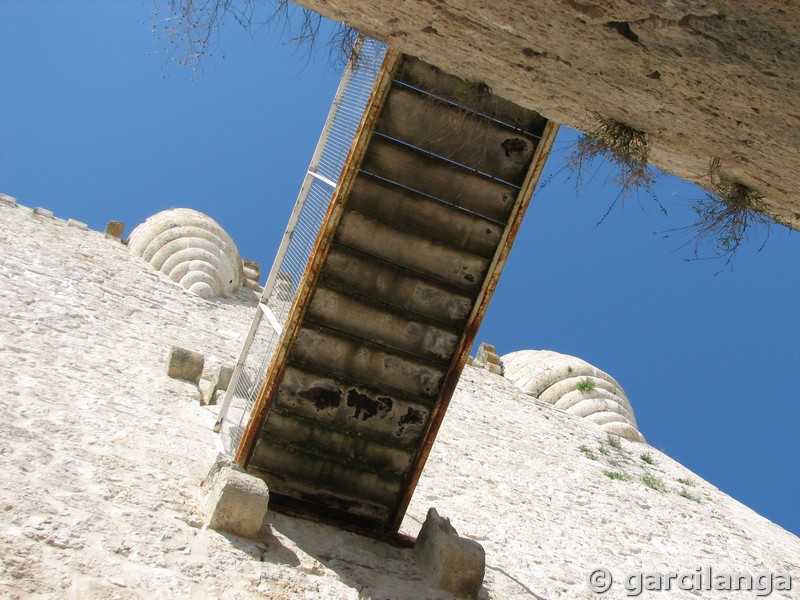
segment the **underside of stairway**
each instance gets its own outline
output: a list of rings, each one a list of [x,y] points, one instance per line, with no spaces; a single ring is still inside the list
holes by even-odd
[[[388,51],[313,250],[238,449],[236,460],[270,485],[271,507],[381,537],[390,537],[397,532],[432,445],[558,128],[537,114],[494,96],[489,88],[452,77],[426,62]]]

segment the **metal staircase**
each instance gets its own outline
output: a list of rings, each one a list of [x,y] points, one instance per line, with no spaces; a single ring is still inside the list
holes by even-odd
[[[493,95],[490,89],[455,78],[420,60],[388,50],[384,57],[301,279],[292,283],[292,302],[280,324],[280,334],[251,384],[251,403],[239,418],[235,460],[269,483],[272,507],[382,537],[397,532],[535,186],[557,128],[542,117]],[[272,286],[281,278],[279,267],[273,267]],[[246,347],[238,372],[246,364]],[[263,312],[274,315],[267,301]]]

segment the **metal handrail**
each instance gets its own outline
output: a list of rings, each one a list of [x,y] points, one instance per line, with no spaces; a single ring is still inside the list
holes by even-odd
[[[332,197],[382,63],[386,48],[383,43],[361,36],[356,43],[351,60],[345,70],[280,244],[259,300],[259,308],[255,314],[221,406],[214,430],[220,434],[222,446],[226,454],[233,455],[240,441],[243,429],[248,420],[296,292]]]

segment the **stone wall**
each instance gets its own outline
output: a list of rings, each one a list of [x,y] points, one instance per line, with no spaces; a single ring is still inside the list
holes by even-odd
[[[428,586],[409,551],[320,525],[271,513],[260,540],[253,542],[201,528],[201,482],[216,456],[213,428],[218,406],[201,406],[196,384],[168,378],[165,366],[170,347],[178,346],[203,353],[206,371],[234,362],[254,310],[252,291],[227,299],[205,300],[187,292],[111,239],[21,206],[0,201],[0,373],[0,457],[0,596],[12,598],[235,598],[434,599],[451,597]],[[596,598],[585,583],[591,568],[606,565],[615,576],[638,570],[665,572],[709,566],[719,572],[789,572],[800,586],[800,541],[645,444],[607,438],[597,426],[528,397],[501,377],[467,366],[401,529],[415,536],[432,505],[461,533],[478,541],[486,550],[486,577],[479,599]],[[752,598],[753,594],[722,594],[720,598]],[[688,592],[673,592],[669,598],[695,598]],[[791,598],[794,592],[774,592],[772,598]]]

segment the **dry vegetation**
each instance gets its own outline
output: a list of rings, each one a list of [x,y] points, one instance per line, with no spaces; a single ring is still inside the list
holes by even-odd
[[[649,163],[650,140],[648,134],[618,121],[598,115],[595,126],[580,136],[566,162],[566,167],[576,178],[576,183],[580,188],[587,173],[594,173],[598,161],[608,163],[616,173],[612,182],[620,188],[620,192],[599,222],[603,222],[617,202],[625,200],[634,193],[643,192],[657,203],[662,212],[667,213],[653,191],[653,186],[659,174]]]
[[[714,158],[711,162],[709,170],[710,192],[703,198],[696,201],[693,208],[697,218],[696,222],[681,230],[691,236],[695,246],[695,259],[701,259],[702,246],[709,246],[713,254],[708,258],[725,258],[725,266],[732,266],[737,252],[745,241],[765,231],[766,236],[759,249],[763,248],[769,235],[770,226],[775,222],[765,214],[766,206],[762,195],[745,185],[728,179],[720,172],[720,159]]]
[[[162,40],[166,55],[178,64],[201,71],[205,60],[224,55],[221,44],[221,30],[226,23],[234,23],[252,34],[264,28],[279,30],[279,34],[302,47],[309,55],[320,48],[332,62],[342,65],[351,60],[359,60],[356,49],[357,31],[343,24],[336,24],[331,28],[324,27],[322,16],[284,0],[157,0],[152,15],[152,31]],[[669,230],[667,236],[677,233],[690,236],[689,244],[694,243],[694,259],[723,257],[726,266],[732,266],[736,254],[746,240],[765,231],[768,239],[770,225],[776,222],[765,214],[766,206],[763,196],[745,185],[728,179],[721,173],[719,159],[714,158],[709,169],[709,192],[692,206],[697,220],[688,226]],[[578,189],[587,175],[594,176],[601,163],[608,163],[614,171],[613,182],[621,191],[598,222],[603,223],[617,203],[642,192],[656,203],[665,215],[666,210],[652,189],[660,173],[649,164],[650,141],[648,133],[611,118],[596,115],[595,125],[578,139],[564,166],[575,177]],[[468,94],[491,98],[491,90],[479,88],[464,90]],[[705,247],[710,247],[712,256],[702,256]]]
[[[151,31],[162,41],[166,55],[180,65],[187,66],[194,70],[202,70],[204,62],[218,56],[224,57],[221,42],[221,32],[226,24],[235,23],[252,35],[264,28],[279,30],[281,35],[303,48],[309,55],[320,47],[334,63],[345,64],[350,58],[358,33],[353,29],[343,24],[336,24],[330,29],[323,27],[323,19],[319,14],[291,3],[287,0],[156,0],[152,15]]]
[[[737,252],[748,239],[767,233],[759,249],[763,248],[774,220],[765,214],[766,204],[762,195],[744,184],[730,180],[722,174],[719,159],[714,158],[709,167],[708,186],[710,190],[703,198],[694,201],[692,208],[697,220],[688,226],[670,230],[666,234],[679,233],[691,237],[687,244],[694,244],[694,259],[709,258],[723,258],[727,267],[732,267]],[[596,126],[578,139],[566,163],[566,168],[576,176],[578,186],[597,160],[609,163],[616,174],[613,181],[620,189],[620,193],[600,220],[601,224],[619,200],[623,201],[631,195],[643,192],[657,203],[662,212],[667,212],[652,189],[659,173],[649,165],[649,135],[616,120],[598,116]],[[704,248],[711,248],[711,256],[704,256]]]

